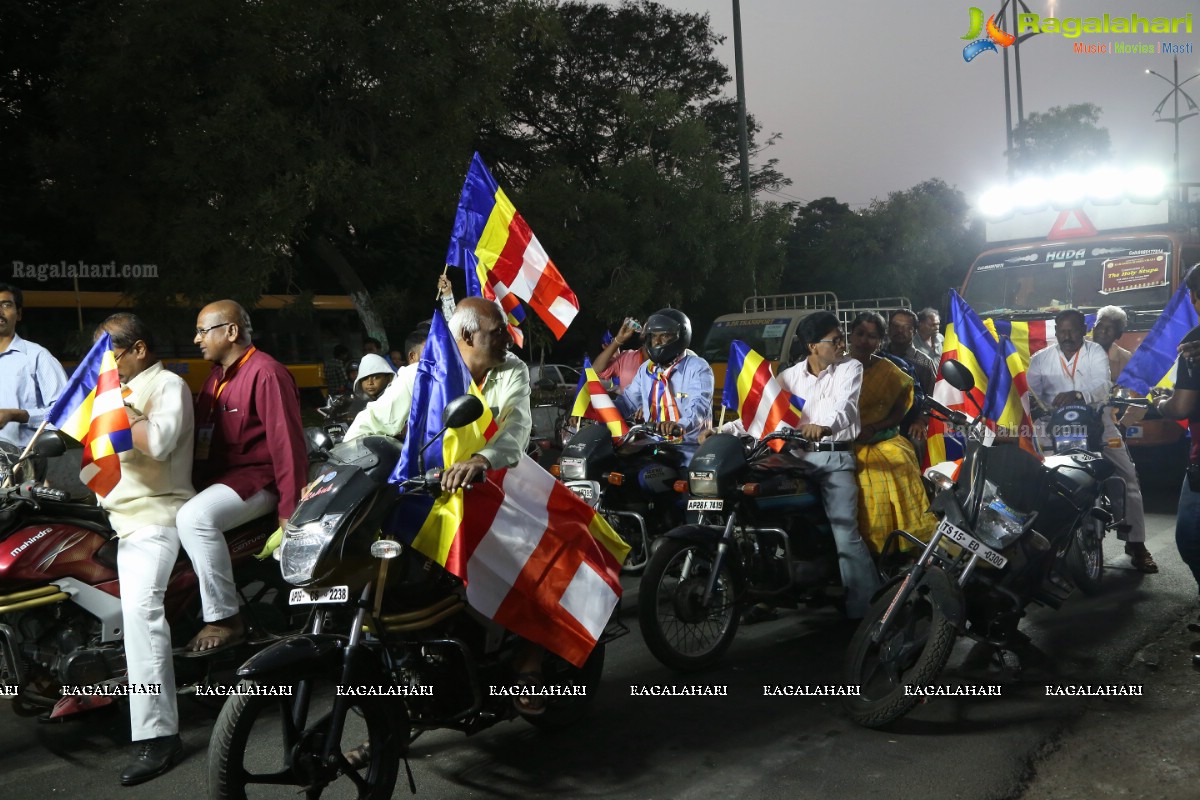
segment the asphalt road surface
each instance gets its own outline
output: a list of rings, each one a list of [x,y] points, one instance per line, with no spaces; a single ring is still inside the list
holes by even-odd
[[[1046,696],[1045,682],[1096,685],[1128,682],[1139,673],[1121,671],[1142,646],[1195,608],[1195,585],[1175,552],[1173,536],[1177,483],[1170,479],[1148,491],[1149,544],[1163,571],[1146,577],[1130,569],[1119,542],[1106,541],[1106,590],[1094,599],[1075,594],[1059,612],[1034,606],[1023,628],[1052,661],[1019,680],[992,670],[965,672],[962,663],[970,642],[959,642],[946,680],[1001,685],[1001,697],[936,699],[918,708],[891,731],[858,729],[842,715],[835,698],[763,696],[765,684],[840,684],[839,666],[851,633],[831,609],[786,613],[777,621],[743,628],[721,664],[703,674],[680,676],[659,665],[644,647],[635,619],[636,583],[628,579],[623,611],[632,633],[610,645],[603,683],[591,718],[566,732],[546,736],[521,721],[501,724],[471,738],[449,733],[426,734],[412,747],[411,764],[419,795],[428,798],[521,798],[564,797],[729,799],[734,798],[958,798],[985,800],[1020,797],[1033,775],[1038,754],[1051,744],[1060,746],[1070,724],[1098,707],[1084,698]],[[120,788],[116,777],[132,754],[124,708],[65,724],[43,724],[0,707],[0,796],[8,800],[205,797],[207,744],[219,706],[193,698],[180,699],[187,759],[169,774],[139,787]],[[727,697],[633,697],[631,685],[724,685]],[[394,797],[407,795],[402,772]],[[271,797],[297,797],[287,789]]]

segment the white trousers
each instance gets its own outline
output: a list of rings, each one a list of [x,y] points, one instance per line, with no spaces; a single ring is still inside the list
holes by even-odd
[[[1104,458],[1112,463],[1116,470],[1116,475],[1124,479],[1126,485],[1125,502],[1125,520],[1131,527],[1127,535],[1127,541],[1131,543],[1144,543],[1146,539],[1146,531],[1144,515],[1144,503],[1136,470],[1126,446],[1123,441],[1118,448],[1104,447],[1102,451]]]
[[[192,497],[177,513],[177,524],[179,538],[192,563],[198,579],[204,619],[208,623],[228,618],[238,613],[239,602],[232,573],[231,561],[224,533],[249,521],[273,511],[278,505],[277,495],[263,489],[244,501],[229,487],[218,482]]]
[[[135,687],[157,684],[160,692],[156,695],[134,691],[129,695],[132,741],[176,734],[178,730],[178,714],[170,626],[165,616],[164,595],[181,544],[175,528],[149,524],[118,540],[117,556],[124,629],[124,639],[129,685]]]

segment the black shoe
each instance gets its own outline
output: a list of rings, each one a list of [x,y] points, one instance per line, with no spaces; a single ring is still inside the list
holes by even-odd
[[[120,775],[120,783],[125,786],[130,786],[142,783],[165,773],[182,760],[183,750],[181,738],[177,734],[140,741],[141,748],[136,760],[127,766]]]

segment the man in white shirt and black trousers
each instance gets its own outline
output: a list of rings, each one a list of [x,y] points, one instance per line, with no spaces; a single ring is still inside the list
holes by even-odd
[[[1097,408],[1108,398],[1112,386],[1108,354],[1102,346],[1085,338],[1086,325],[1083,313],[1074,309],[1065,309],[1055,316],[1056,345],[1045,348],[1032,356],[1027,372],[1028,385],[1037,402],[1047,409],[1081,403]],[[1124,442],[1110,414],[1101,414],[1104,421],[1102,456],[1114,465],[1116,472],[1126,483],[1125,521],[1130,527],[1127,533],[1118,533],[1126,542],[1125,549],[1135,569],[1145,573],[1156,573],[1159,569],[1145,545],[1146,533],[1142,493],[1134,466]]]
[[[781,388],[805,400],[798,432],[807,440],[799,453],[808,467],[807,475],[820,485],[823,503],[836,543],[842,582],[846,590],[846,616],[853,620],[861,619],[867,611],[873,594],[880,586],[880,577],[858,528],[858,489],[852,445],[860,430],[859,399],[863,372],[861,362],[845,356],[845,340],[836,315],[820,311],[805,317],[800,323],[799,332],[808,353],[807,358],[782,372],[777,378]],[[740,419],[720,427],[720,432],[745,435]]]
[[[111,335],[121,382],[129,392],[124,401],[130,421],[133,449],[120,454],[122,478],[106,497],[97,498],[119,538],[117,554],[129,685],[158,685],[158,694],[134,691],[129,696],[132,741],[142,744],[137,758],[121,772],[122,785],[137,785],[166,772],[182,759],[170,627],[164,611],[165,591],[181,545],[174,519],[180,507],[195,494],[191,480],[194,432],[193,402],[187,384],[177,374],[165,369],[155,353],[152,333],[142,320],[129,312],[111,315],[100,327]]]

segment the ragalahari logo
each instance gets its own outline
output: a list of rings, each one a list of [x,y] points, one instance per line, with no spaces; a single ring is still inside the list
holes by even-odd
[[[1001,47],[1008,47],[1014,43],[1016,39],[1014,35],[1004,31],[995,24],[994,15],[988,17],[985,24],[982,10],[973,6],[969,9],[970,17],[970,26],[966,35],[960,37],[964,40],[973,40],[963,48],[964,61],[969,62],[983,52],[988,51],[998,52],[997,45]],[[981,39],[981,33],[986,34]]]

